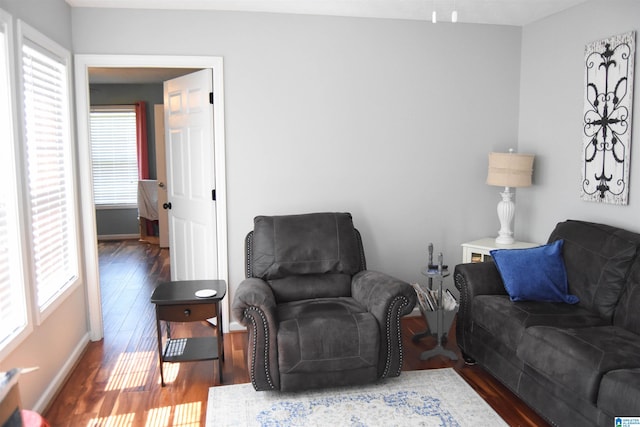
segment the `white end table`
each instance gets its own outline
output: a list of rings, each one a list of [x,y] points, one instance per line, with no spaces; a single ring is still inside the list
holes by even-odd
[[[500,245],[495,243],[495,238],[490,237],[468,242],[462,244],[463,251],[462,262],[464,263],[481,262],[491,261],[490,251],[494,249],[523,249],[541,246],[538,243],[524,242],[517,241],[509,245]]]

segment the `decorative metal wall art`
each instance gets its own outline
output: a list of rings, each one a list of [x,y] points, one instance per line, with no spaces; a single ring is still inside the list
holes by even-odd
[[[623,205],[628,204],[629,178],[631,138],[631,123],[635,45],[635,31],[594,42],[585,46],[585,73],[582,183],[581,196],[584,200]]]

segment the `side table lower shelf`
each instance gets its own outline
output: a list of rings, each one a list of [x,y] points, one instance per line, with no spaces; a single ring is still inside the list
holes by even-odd
[[[218,350],[217,337],[197,337],[195,338],[180,338],[168,339],[163,352],[162,361],[175,363],[176,362],[213,360],[218,359]]]

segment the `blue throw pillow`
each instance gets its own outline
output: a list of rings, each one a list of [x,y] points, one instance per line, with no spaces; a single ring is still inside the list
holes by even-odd
[[[512,301],[536,301],[559,302],[574,304],[579,301],[578,297],[568,294],[568,286],[566,270],[562,255],[563,240],[558,240],[550,244],[528,249],[498,249],[490,251],[502,278],[506,289]]]

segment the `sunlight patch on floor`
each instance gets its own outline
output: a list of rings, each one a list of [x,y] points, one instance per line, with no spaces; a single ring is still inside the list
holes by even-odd
[[[199,427],[202,408],[202,402],[193,402],[177,405],[176,405],[174,414],[173,427]]]
[[[166,407],[154,408],[148,412],[148,416],[144,427],[163,427],[168,426],[171,414],[172,406],[164,406]]]
[[[104,417],[95,418],[91,419],[87,425],[87,427],[128,427],[132,426],[135,417],[135,413],[126,413],[128,414],[123,414]]]
[[[163,367],[164,379],[166,384],[173,383],[176,379],[180,370],[180,363],[164,363]],[[160,384],[160,377],[158,372],[158,379],[157,383]]]
[[[173,406],[169,406],[154,408],[148,411],[144,427],[200,427],[203,402],[191,402]],[[110,415],[112,416],[94,418],[90,420],[86,427],[130,427],[141,424],[135,420],[136,413],[126,413],[128,414]]]
[[[120,390],[143,387],[146,384],[147,376],[151,370],[152,365],[155,361],[156,353],[150,351],[148,352],[143,352],[123,353],[119,355],[112,373],[111,374],[105,389],[107,391],[116,390]]]

